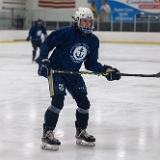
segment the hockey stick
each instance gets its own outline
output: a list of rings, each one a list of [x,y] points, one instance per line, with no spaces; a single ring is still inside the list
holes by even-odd
[[[49,88],[50,96],[51,98],[54,94],[53,83],[53,78],[51,73],[48,78]],[[49,72],[52,73],[52,72],[53,71]]]
[[[101,72],[95,72],[81,71],[73,71],[59,70],[52,70],[52,73],[67,74],[81,74],[79,75],[84,74],[93,75],[102,76],[106,76],[110,73],[112,72],[110,71],[105,73]],[[160,76],[160,72],[159,72],[155,74],[136,74],[122,73],[118,73],[120,72],[116,73],[119,74],[121,76],[128,76],[143,77],[154,77],[159,78]]]

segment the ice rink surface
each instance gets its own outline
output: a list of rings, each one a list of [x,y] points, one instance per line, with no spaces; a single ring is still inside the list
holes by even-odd
[[[160,160],[160,78],[128,77],[123,77],[118,81],[109,82],[105,78],[100,76],[86,75],[83,76],[88,88],[88,94],[91,104],[89,125],[87,131],[96,137],[96,146],[93,148],[80,147],[75,145],[75,127],[74,127],[76,104],[69,94],[66,96],[63,110],[61,111],[59,121],[54,135],[63,143],[58,151],[48,151],[40,149],[42,132],[42,128],[44,113],[50,104],[51,99],[49,96],[47,79],[38,76],[37,71],[38,65],[31,62],[31,56],[32,48],[30,42],[19,42],[17,43],[1,43],[0,46],[0,160]],[[99,53],[99,62],[110,65],[117,68],[122,72],[127,73],[132,73],[153,74],[160,71],[160,45],[132,44],[100,44]],[[85,70],[83,65],[81,70]]]

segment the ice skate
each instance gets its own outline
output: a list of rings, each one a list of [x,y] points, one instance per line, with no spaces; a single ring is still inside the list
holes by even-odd
[[[32,63],[35,63],[35,59],[32,59]]]
[[[55,151],[59,149],[59,147],[61,144],[61,142],[54,137],[54,132],[51,130],[47,130],[42,137],[42,143],[41,147],[42,149],[51,150],[55,150]]]
[[[86,130],[83,130],[78,127],[76,127],[76,136],[75,136],[77,140],[76,141],[77,146],[78,145],[85,146],[94,147],[95,146],[95,142],[96,140],[93,136],[88,134]]]

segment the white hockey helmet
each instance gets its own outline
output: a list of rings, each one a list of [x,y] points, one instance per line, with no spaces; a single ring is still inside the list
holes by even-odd
[[[84,34],[88,34],[92,32],[94,28],[94,17],[93,12],[89,9],[91,8],[79,7],[76,11],[74,17],[75,21],[77,21],[77,24],[79,28]],[[80,26],[80,23],[81,19],[88,19],[92,20],[92,24],[90,28],[82,28],[84,27]]]

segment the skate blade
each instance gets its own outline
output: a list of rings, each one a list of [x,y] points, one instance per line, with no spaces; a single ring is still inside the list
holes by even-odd
[[[46,143],[42,143],[41,148],[47,150],[51,150],[55,151],[59,149],[59,145],[50,145]]]
[[[77,139],[76,142],[77,145],[90,147],[94,147],[95,145],[95,143],[93,142],[88,142],[81,140]]]

